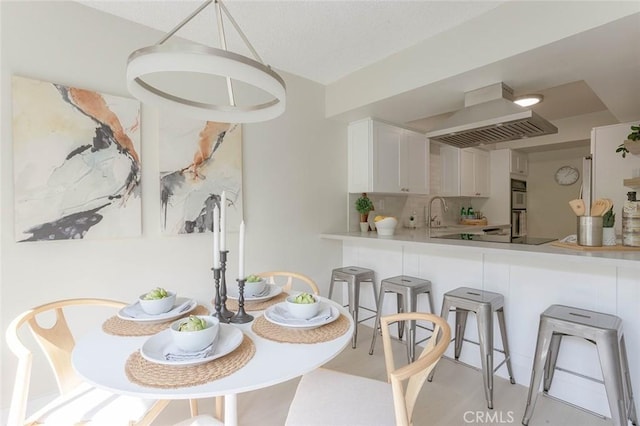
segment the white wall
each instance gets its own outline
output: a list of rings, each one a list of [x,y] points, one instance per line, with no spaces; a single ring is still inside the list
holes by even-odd
[[[620,154],[615,152],[617,148],[626,138],[631,131],[630,126],[640,124],[640,112],[637,120],[632,122],[594,128],[592,132],[591,149],[593,156],[593,186],[594,198],[610,198],[614,203],[614,211],[616,215],[615,227],[617,235],[621,235],[622,209],[628,191],[636,191],[640,194],[640,188],[628,188],[623,185],[623,180],[632,178],[634,169],[640,168],[640,156],[634,155],[628,155],[623,159]]]
[[[541,153],[528,153],[529,171],[527,179],[527,195],[528,199],[527,214],[528,235],[535,237],[547,237],[562,238],[568,235],[576,233],[576,216],[568,205],[569,201],[578,198],[582,181],[582,166],[583,158],[589,154],[589,147],[539,152]],[[566,165],[577,168],[580,172],[580,179],[572,185],[566,186],[557,185],[554,178],[555,173],[559,168]]]
[[[1,2],[2,43],[0,160],[1,184],[0,234],[1,238],[0,324],[3,334],[11,318],[30,307],[56,299],[75,297],[105,297],[128,301],[155,285],[163,285],[208,303],[212,295],[211,263],[212,241],[210,235],[167,237],[160,234],[158,163],[158,112],[149,106],[142,109],[142,182],[143,234],[142,238],[96,241],[60,241],[45,243],[15,243],[13,237],[12,140],[11,133],[11,74],[18,75],[126,96],[125,67],[128,54],[139,47],[155,43],[160,37],[159,33],[72,2]],[[244,216],[247,226],[246,272],[275,269],[294,270],[311,275],[325,294],[330,270],[341,263],[341,249],[338,244],[317,237],[323,231],[346,228],[346,126],[324,119],[325,87],[285,73],[288,95],[287,111],[283,116],[262,124],[243,125],[244,195]],[[2,344],[2,409],[8,408],[16,361]],[[42,374],[43,364],[38,364],[34,373],[36,394],[50,392],[54,389],[51,376]],[[229,234],[230,268],[229,281],[237,277],[237,234]]]

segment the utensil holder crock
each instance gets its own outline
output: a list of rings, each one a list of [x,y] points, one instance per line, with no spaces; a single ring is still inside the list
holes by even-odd
[[[579,246],[587,246],[598,247],[602,246],[603,238],[603,220],[602,216],[581,216],[577,218],[577,240]]]

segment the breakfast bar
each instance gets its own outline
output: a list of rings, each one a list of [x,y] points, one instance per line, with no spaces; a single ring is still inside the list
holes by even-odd
[[[504,294],[504,306],[511,357],[516,383],[525,386],[529,384],[540,315],[552,304],[566,305],[616,315],[622,319],[626,338],[632,384],[636,390],[640,387],[640,275],[640,250],[603,251],[593,250],[586,251],[557,247],[551,244],[529,245],[429,237],[424,229],[399,232],[392,236],[378,236],[375,232],[325,233],[320,237],[341,244],[343,265],[353,265],[374,269],[377,281],[400,274],[414,276],[431,281],[436,310],[439,315],[444,293],[461,286],[471,287]],[[610,412],[604,387],[596,347],[583,339],[567,337],[563,341],[557,363],[557,369],[549,395],[610,418]],[[478,349],[472,345],[465,345],[459,360],[478,368],[481,364]],[[466,338],[477,342],[475,318],[471,314],[466,329]],[[396,310],[395,302],[388,297],[381,309],[385,315]],[[427,298],[418,300],[418,311],[429,311]],[[503,365],[495,374],[508,379],[507,368]],[[363,294],[362,304],[374,304]],[[445,355],[453,359],[453,344]],[[500,338],[495,337],[496,348],[502,348]],[[494,324],[494,336],[499,336],[498,325]]]

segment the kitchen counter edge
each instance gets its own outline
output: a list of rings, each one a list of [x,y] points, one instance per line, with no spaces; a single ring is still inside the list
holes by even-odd
[[[391,246],[406,246],[420,248],[426,245],[445,248],[457,248],[473,250],[479,249],[489,252],[514,254],[531,255],[542,258],[551,256],[557,261],[562,256],[568,261],[584,262],[640,268],[640,251],[580,251],[553,246],[549,243],[538,245],[531,245],[460,240],[451,240],[427,236],[425,230],[397,232],[395,236],[381,236],[372,231],[368,232],[321,233],[320,237],[324,239],[370,243]]]

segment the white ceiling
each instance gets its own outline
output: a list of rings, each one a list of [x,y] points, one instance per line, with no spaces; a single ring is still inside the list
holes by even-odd
[[[374,102],[332,117],[343,121],[372,116],[398,123],[408,123],[418,129],[427,130],[463,105],[464,92],[502,81],[511,86],[517,95],[526,92],[543,93],[546,101],[533,109],[551,121],[602,111],[610,112],[608,124],[640,119],[640,12],[624,18],[463,73]],[[225,0],[228,9],[264,61],[276,69],[301,76],[326,85],[333,85],[351,74],[444,32],[455,30],[507,3],[502,1],[428,1],[365,0],[353,1],[265,0],[261,1]],[[167,33],[200,5],[202,1],[119,1],[115,0],[93,1],[82,0],[85,5]],[[218,48],[217,30],[214,9],[212,4],[176,34],[180,37]],[[225,20],[225,28],[229,50],[251,56],[231,26]],[[501,23],[497,22],[486,31],[500,31]],[[566,19],[581,19],[574,15]]]
[[[265,0],[259,1],[225,0],[224,4],[265,63],[273,67],[323,84],[327,84],[441,32],[461,24],[498,6],[503,1],[437,1],[359,0],[355,1]],[[205,0],[163,1],[123,1],[113,0],[91,1],[84,0],[79,2],[91,7],[167,33],[200,6]],[[215,10],[213,2],[175,35],[213,47],[219,47]],[[229,50],[249,56],[249,51],[225,18],[224,24]]]

